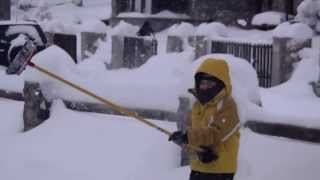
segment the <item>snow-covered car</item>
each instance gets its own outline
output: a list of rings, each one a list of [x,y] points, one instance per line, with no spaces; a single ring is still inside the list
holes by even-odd
[[[21,48],[25,43],[28,39],[32,40],[36,46],[38,51],[40,51],[46,48],[47,44],[47,40],[45,34],[41,28],[38,23],[26,21],[22,22],[8,21],[0,21],[0,65],[4,66],[8,66],[9,64],[15,57]]]

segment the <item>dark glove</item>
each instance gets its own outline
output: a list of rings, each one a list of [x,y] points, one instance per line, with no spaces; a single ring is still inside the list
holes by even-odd
[[[207,146],[199,146],[204,150],[201,152],[197,152],[198,158],[202,163],[209,163],[217,160],[218,158],[218,157],[217,153],[212,150],[213,149]]]
[[[172,141],[177,144],[179,145],[188,144],[188,139],[187,132],[180,131],[176,131],[174,132],[170,135],[168,140],[171,141]]]

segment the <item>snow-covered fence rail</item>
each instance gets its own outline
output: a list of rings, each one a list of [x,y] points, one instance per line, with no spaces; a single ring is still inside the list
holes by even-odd
[[[11,12],[10,4],[11,4],[10,0],[1,0],[0,3],[0,20],[10,20],[10,13],[11,15],[10,10]]]
[[[262,134],[270,135],[274,136],[283,137],[294,139],[311,142],[320,143],[320,129],[311,128],[298,126],[294,125],[275,123],[271,123],[256,121],[249,121],[245,123],[245,127],[249,128],[255,132]]]
[[[111,64],[107,67],[111,69],[124,68],[130,68],[128,69],[136,68],[140,66],[146,62],[150,57],[157,54],[157,41],[153,39],[148,39],[136,37],[113,36],[112,37],[112,57]]]
[[[11,91],[0,89],[0,97],[10,99],[19,101],[23,101],[24,99],[22,93],[18,92]]]
[[[122,113],[112,110],[114,109],[109,108],[102,104],[85,102],[78,102],[70,101],[64,100],[66,101],[63,101],[67,108],[77,111],[86,112],[91,112],[107,114],[114,115],[123,115]],[[160,110],[153,109],[125,108],[132,112],[136,112],[139,116],[144,117],[149,119],[153,119],[171,121],[176,121],[176,114],[177,113]]]
[[[22,99],[24,102],[23,118],[24,122],[24,130],[26,131],[31,129],[39,125],[50,117],[50,109],[51,103],[44,97],[39,83],[35,82],[25,82]],[[186,113],[184,104],[182,99],[180,99],[180,104],[179,108],[177,112],[170,111],[158,109],[138,108],[124,108],[144,118],[161,120],[175,122],[179,119],[183,119]],[[91,112],[108,114],[115,115],[123,115],[123,113],[118,112],[102,104],[95,103],[89,102],[81,102],[65,100],[62,100],[66,107],[72,110],[84,112]],[[2,95],[0,92],[0,98]]]

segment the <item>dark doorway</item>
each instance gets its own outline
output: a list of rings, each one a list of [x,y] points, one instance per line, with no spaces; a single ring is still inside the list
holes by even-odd
[[[187,10],[189,6],[189,0],[154,0],[153,3],[153,8],[155,13],[165,10],[168,10],[177,13],[186,13]]]

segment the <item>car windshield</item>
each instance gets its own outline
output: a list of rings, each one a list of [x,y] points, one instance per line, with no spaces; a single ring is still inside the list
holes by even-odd
[[[9,26],[6,32],[5,31],[5,36],[10,36],[20,34],[25,34],[29,36],[32,39],[39,45],[44,45],[44,44],[37,30],[34,26],[30,25],[12,25],[14,26]]]

